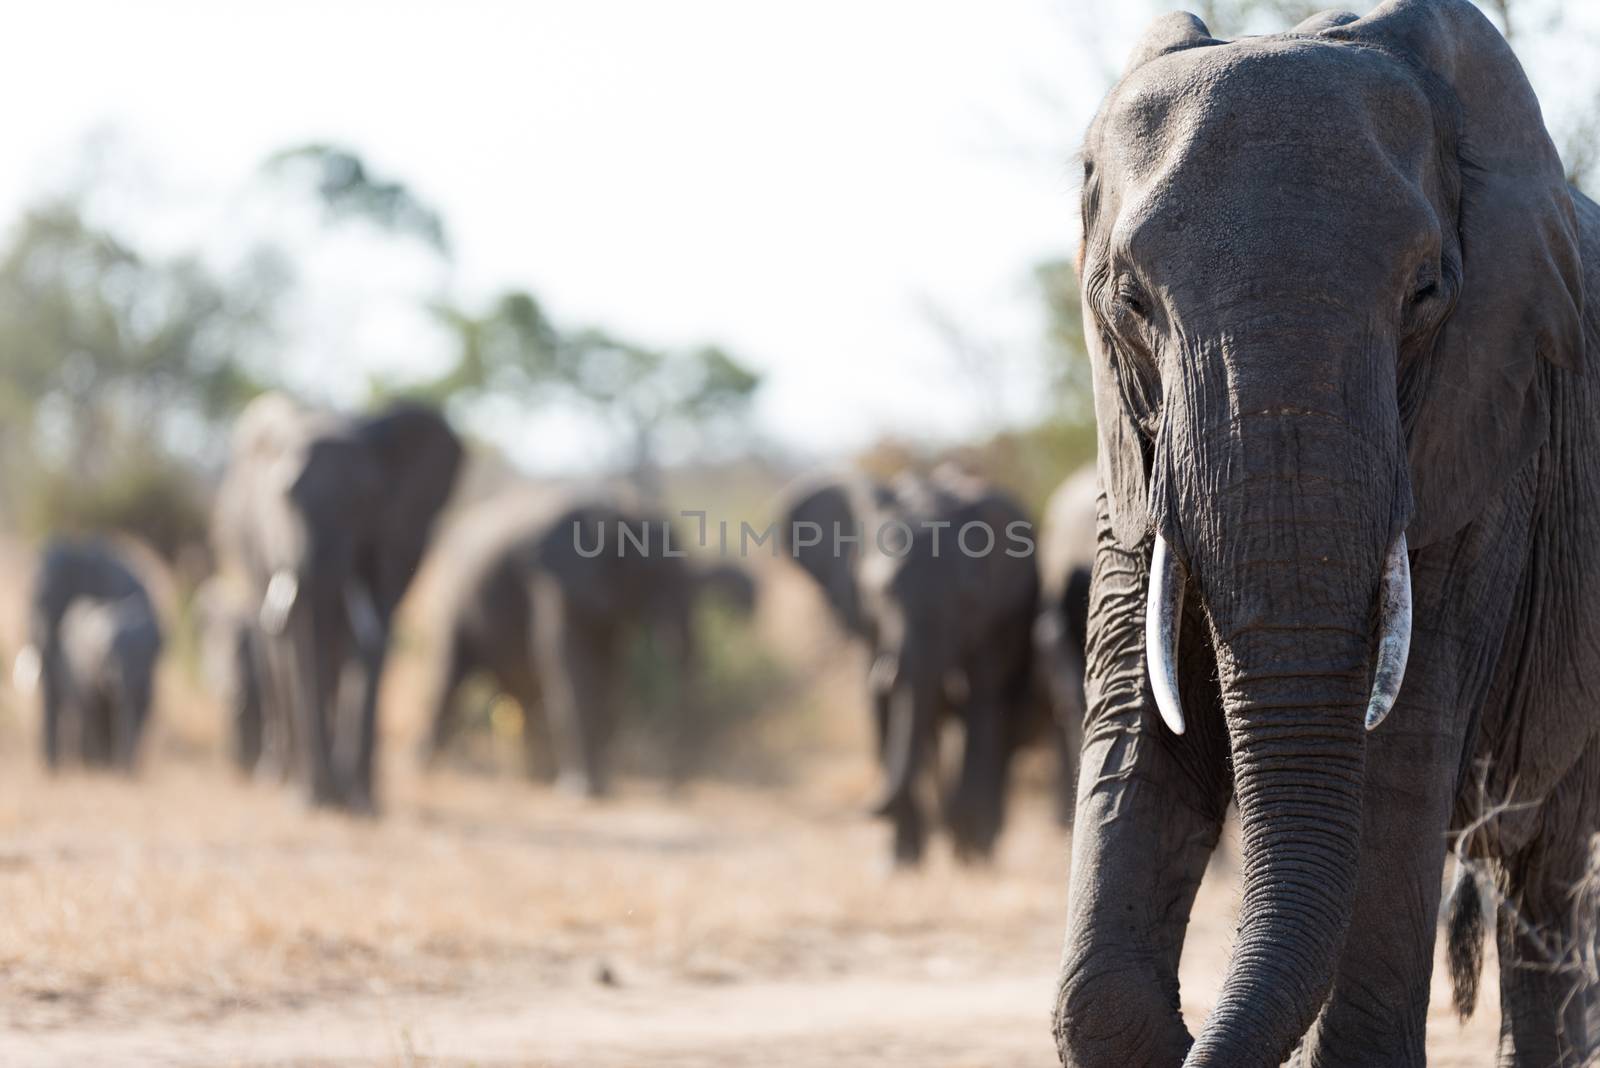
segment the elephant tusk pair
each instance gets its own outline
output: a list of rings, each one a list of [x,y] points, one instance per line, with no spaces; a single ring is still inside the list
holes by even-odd
[[[1166,540],[1157,532],[1151,560],[1145,631],[1148,671],[1153,694],[1161,719],[1175,735],[1186,732],[1177,679],[1177,649],[1185,584]],[[1365,713],[1365,728],[1372,731],[1388,716],[1399,694],[1408,657],[1412,622],[1412,591],[1406,537],[1402,531],[1391,546],[1386,559],[1380,590],[1380,631],[1372,692]]]

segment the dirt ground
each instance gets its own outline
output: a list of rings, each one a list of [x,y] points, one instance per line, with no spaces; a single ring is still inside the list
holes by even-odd
[[[810,650],[832,727],[799,732],[792,772],[776,785],[706,783],[672,794],[647,779],[629,779],[615,801],[586,805],[509,775],[419,774],[410,759],[418,672],[402,665],[389,687],[383,817],[368,821],[306,811],[285,789],[240,781],[224,767],[215,714],[173,665],[163,680],[164,707],[142,774],[131,782],[73,774],[50,780],[37,769],[29,705],[0,689],[0,1065],[351,1065],[508,1064],[565,1068],[928,1065],[944,1068],[1008,1068],[1055,1063],[1047,1022],[1064,911],[1068,848],[1038,783],[1025,785],[993,868],[963,871],[939,848],[924,872],[897,876],[885,869],[886,830],[861,815],[875,781],[847,681],[858,665]],[[1225,857],[1203,889],[1184,965],[1185,1012],[1198,1027],[1219,985],[1238,893]],[[1430,1024],[1430,1064],[1461,1067],[1492,1064],[1498,1000],[1490,974],[1477,1018],[1464,1028],[1449,1013],[1441,979]]]

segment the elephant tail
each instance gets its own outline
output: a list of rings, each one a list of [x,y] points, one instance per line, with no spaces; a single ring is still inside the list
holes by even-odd
[[[1483,961],[1485,930],[1484,911],[1474,868],[1466,863],[1458,861],[1458,875],[1451,895],[1447,925],[1447,960],[1453,988],[1453,1004],[1461,1020],[1465,1022],[1472,1016],[1476,1005]]]

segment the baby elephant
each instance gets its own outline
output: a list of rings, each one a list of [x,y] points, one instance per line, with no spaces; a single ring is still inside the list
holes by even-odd
[[[155,671],[163,640],[155,610],[142,584],[111,547],[103,543],[57,541],[44,552],[35,582],[32,609],[33,640],[40,661],[45,761],[53,769],[59,766],[65,752],[74,747],[83,764],[131,770],[151,706]]]

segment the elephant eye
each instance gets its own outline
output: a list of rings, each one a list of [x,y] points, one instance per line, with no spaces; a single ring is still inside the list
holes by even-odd
[[[1148,319],[1150,312],[1150,306],[1147,296],[1137,282],[1130,278],[1124,277],[1118,281],[1112,295],[1113,310],[1119,315],[1130,316],[1139,320]]]
[[[1403,308],[1405,336],[1417,336],[1436,324],[1443,310],[1443,303],[1438,299],[1445,294],[1445,287],[1439,266],[1431,261],[1423,264],[1415,274],[1410,292]]]

